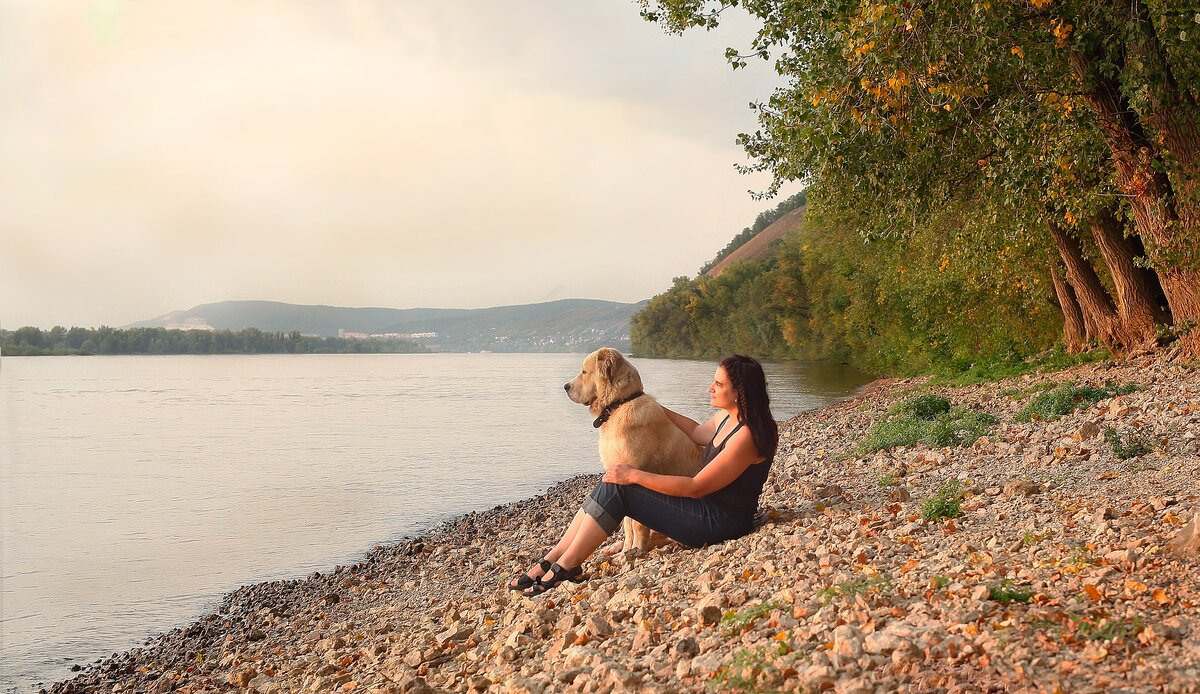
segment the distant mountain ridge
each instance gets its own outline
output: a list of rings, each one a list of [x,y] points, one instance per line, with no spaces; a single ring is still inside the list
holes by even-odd
[[[123,327],[161,327],[187,329],[239,330],[253,328],[269,332],[291,332],[328,337],[343,335],[402,334],[432,349],[446,351],[559,352],[585,352],[605,345],[628,351],[629,347],[629,319],[647,302],[625,303],[586,299],[565,299],[543,303],[475,309],[393,308],[367,307],[362,308],[291,304],[271,301],[229,301],[200,305],[184,311],[176,311]]]

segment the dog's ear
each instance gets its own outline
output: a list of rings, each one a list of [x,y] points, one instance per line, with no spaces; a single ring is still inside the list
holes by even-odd
[[[610,348],[602,348],[596,352],[596,365],[597,369],[603,376],[607,380],[611,381],[617,366],[623,358],[617,351]]]
[[[606,360],[605,375],[608,386],[608,401],[615,401],[629,396],[638,391],[642,390],[642,383],[637,369],[616,350],[605,348]]]

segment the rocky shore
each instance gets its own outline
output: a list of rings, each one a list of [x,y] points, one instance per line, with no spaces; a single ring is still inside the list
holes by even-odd
[[[1148,357],[964,388],[930,388],[920,379],[879,381],[845,403],[800,415],[784,424],[780,451],[762,500],[762,526],[746,538],[697,551],[670,545],[639,556],[622,555],[586,564],[588,580],[532,599],[501,589],[552,543],[599,476],[569,479],[536,498],[461,517],[416,540],[371,550],[360,563],[301,579],[247,586],[227,596],[216,613],[85,669],[50,692],[254,691],[259,692],[668,692],[689,691],[1200,692],[1200,561],[1195,514],[1200,513],[1200,368]],[[919,445],[860,455],[867,432],[898,400],[931,391],[1000,420],[971,446],[939,448]],[[1044,383],[1069,381],[1092,386],[1134,384],[1137,390],[1107,398],[1060,418],[1019,423],[1015,417]],[[1145,451],[1121,458],[1104,429],[1141,435]],[[955,518],[925,518],[938,493],[961,507]]]

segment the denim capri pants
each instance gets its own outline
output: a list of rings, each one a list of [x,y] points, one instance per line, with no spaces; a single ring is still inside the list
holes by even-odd
[[[693,548],[739,538],[753,531],[753,513],[743,514],[745,518],[732,514],[709,497],[694,498],[670,496],[636,485],[620,485],[602,481],[583,503],[582,510],[597,521],[606,534],[611,535],[627,516],[685,545]]]

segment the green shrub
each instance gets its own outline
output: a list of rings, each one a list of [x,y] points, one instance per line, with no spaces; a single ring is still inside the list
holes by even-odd
[[[1085,640],[1096,640],[1111,641],[1119,639],[1128,639],[1134,637],[1145,628],[1140,616],[1129,619],[1106,617],[1098,617],[1094,619],[1080,618],[1076,620],[1078,635]]]
[[[1136,391],[1139,387],[1132,385],[1099,388],[1088,386],[1078,386],[1068,381],[1052,390],[1035,396],[1018,414],[1016,420],[1020,422],[1027,422],[1035,420],[1052,420],[1077,410],[1089,407],[1097,402],[1111,397]]]
[[[934,446],[943,447],[958,445],[968,445],[973,443],[986,433],[992,425],[998,423],[998,419],[987,413],[961,408],[956,409],[937,417],[933,422],[924,441]]]
[[[881,420],[872,426],[860,447],[860,451],[865,454],[900,446],[910,446],[922,443],[936,447],[969,445],[985,434],[998,420],[989,414],[965,408],[952,407],[946,398],[935,395],[923,395],[907,399],[893,406]]]
[[[933,520],[957,518],[962,515],[961,506],[961,491],[957,479],[943,485],[934,496],[925,499],[922,503],[922,515],[925,520]]]
[[[828,605],[838,596],[846,596],[851,597],[890,588],[892,584],[891,579],[887,576],[880,574],[871,578],[841,583],[836,585],[828,586],[817,591],[816,596],[823,605]]]
[[[992,584],[988,585],[989,593],[989,599],[1004,604],[1012,602],[1027,603],[1032,599],[1034,592],[1029,589],[1015,586],[1010,580],[1004,579],[998,584]]]
[[[781,606],[781,602],[772,600],[749,606],[737,611],[733,611],[723,616],[719,625],[731,635],[744,631],[759,619],[769,614]]]
[[[987,382],[993,382],[1030,373],[1048,373],[1062,370],[1078,365],[1092,363],[1111,358],[1111,354],[1104,347],[1077,354],[1067,353],[1060,344],[1054,348],[1025,359],[1005,359],[1001,358],[985,359],[957,371],[943,366],[934,369],[934,376],[930,383],[935,385],[966,386]],[[1002,396],[1016,391],[1001,392]]]
[[[912,397],[896,404],[889,410],[889,414],[905,415],[924,420],[931,420],[938,416],[951,410],[951,403],[947,398],[933,394],[926,394]]]
[[[1141,456],[1153,450],[1154,444],[1153,438],[1141,429],[1128,430],[1124,436],[1118,433],[1116,429],[1110,426],[1105,428],[1104,433],[1105,440],[1109,443],[1115,456],[1122,460]]]
[[[763,691],[760,686],[760,680],[764,674],[776,669],[774,659],[787,655],[791,650],[786,642],[780,642],[773,647],[763,646],[740,649],[731,660],[721,665],[708,682],[709,689],[724,692],[738,691],[743,692],[756,692]]]

